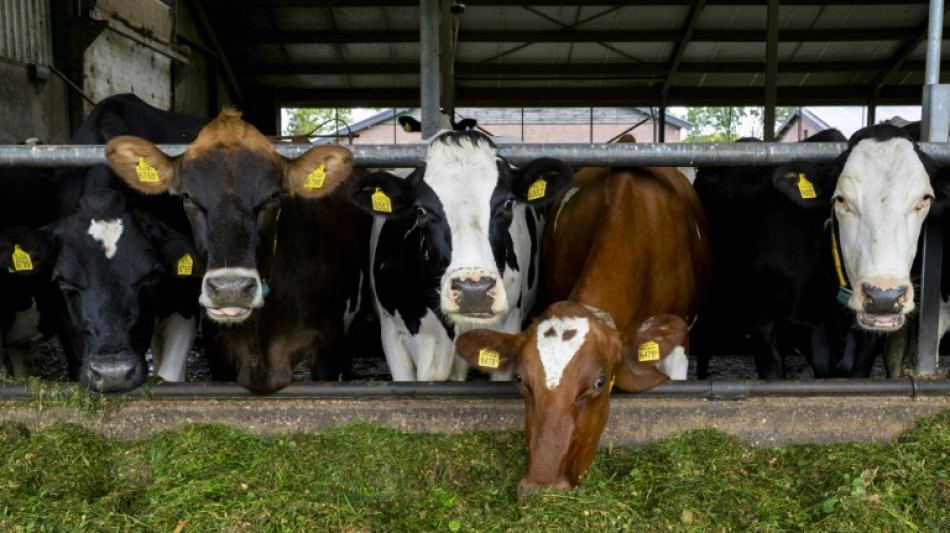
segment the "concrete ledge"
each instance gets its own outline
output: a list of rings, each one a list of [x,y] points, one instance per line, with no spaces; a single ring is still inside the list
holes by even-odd
[[[112,404],[100,411],[85,411],[57,404],[25,402],[3,402],[0,406],[0,419],[21,422],[33,431],[60,422],[75,423],[105,434],[125,439],[140,438],[194,423],[221,423],[261,434],[284,434],[296,432],[315,432],[347,423],[361,421],[379,424],[406,432],[453,433],[472,430],[523,430],[523,405],[519,399],[414,398],[338,399],[290,399],[263,397],[237,400],[143,400]],[[913,425],[917,418],[935,415],[950,408],[950,397],[906,398],[880,397],[825,398],[752,398],[737,403],[685,398],[642,398],[627,396],[613,398],[611,416],[601,444],[612,446],[641,446],[686,430],[714,427],[761,448],[795,443],[880,442],[891,440]]]

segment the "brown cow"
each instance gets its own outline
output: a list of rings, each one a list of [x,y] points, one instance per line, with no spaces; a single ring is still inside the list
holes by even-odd
[[[135,189],[146,194],[173,193],[181,196],[193,230],[203,280],[199,302],[217,326],[213,346],[224,356],[239,383],[256,392],[274,392],[292,381],[294,367],[301,361],[310,361],[314,379],[336,378],[345,330],[356,309],[368,261],[368,240],[370,220],[348,201],[343,183],[352,171],[351,153],[341,146],[316,146],[293,160],[282,157],[258,130],[240,119],[239,112],[226,108],[179,157],[168,157],[153,144],[135,137],[117,137],[106,145],[110,167]]]
[[[566,488],[574,486],[591,461],[607,418],[609,403],[603,389],[613,378],[621,391],[646,391],[669,378],[686,379],[686,322],[695,319],[710,271],[711,258],[704,212],[687,179],[671,168],[613,169],[583,169],[575,178],[574,187],[565,191],[547,223],[542,250],[548,293],[552,300],[570,300],[553,304],[526,332],[516,335],[479,331],[461,335],[456,344],[460,355],[475,366],[488,371],[514,368],[520,378],[526,413],[526,437],[529,450],[528,472],[519,484],[519,495],[529,494],[541,487]]]

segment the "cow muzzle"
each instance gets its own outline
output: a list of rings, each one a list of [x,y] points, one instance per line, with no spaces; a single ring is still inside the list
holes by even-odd
[[[249,317],[253,309],[263,307],[262,284],[259,275],[256,270],[243,268],[223,268],[209,271],[204,277],[199,303],[205,308],[210,319],[220,323],[238,323]]]
[[[860,282],[860,292],[855,295],[860,301],[861,309],[858,313],[858,324],[865,329],[884,331],[891,331],[899,329],[904,325],[907,313],[913,310],[913,287],[909,284],[896,282],[876,281]]]
[[[141,385],[145,380],[147,373],[144,360],[130,353],[116,353],[114,354],[99,354],[88,357],[84,362],[80,370],[80,383],[92,390],[99,392],[122,392],[131,390]]]
[[[447,276],[447,282],[445,287],[442,307],[444,313],[461,315],[469,319],[480,320],[493,320],[498,316],[507,312],[508,307],[504,289],[500,277],[494,274],[478,270],[456,272],[452,275]]]

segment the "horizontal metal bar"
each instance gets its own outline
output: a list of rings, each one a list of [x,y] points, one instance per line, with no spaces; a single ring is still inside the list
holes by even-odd
[[[806,160],[818,163],[830,162],[846,148],[845,143],[703,143],[571,144],[535,144],[499,143],[499,153],[515,164],[523,164],[539,157],[553,157],[575,166],[646,166],[657,165],[680,166],[742,165],[763,166],[782,164],[797,160]],[[38,146],[0,145],[0,167],[40,168],[47,167],[80,167],[105,164],[104,147],[100,145],[44,145]],[[347,146],[353,153],[356,167],[412,167],[424,160],[425,145],[420,143],[400,145],[363,145]],[[939,164],[950,163],[950,143],[920,143],[921,149]],[[288,157],[297,157],[310,148],[306,145],[276,145],[277,152]],[[160,149],[170,156],[181,154],[186,145],[159,145]]]
[[[916,380],[912,378],[894,379],[839,379],[817,380],[732,380],[720,379],[685,381],[670,381],[644,393],[613,393],[621,397],[664,398],[668,397],[722,400],[739,400],[758,397],[804,397],[808,396],[847,397],[851,396],[900,397],[950,396],[950,380]],[[311,399],[438,398],[486,398],[499,399],[520,397],[517,388],[511,383],[477,381],[471,382],[295,382],[266,398]],[[261,397],[232,382],[187,382],[183,383],[166,383],[124,393],[105,396],[161,400],[200,399],[243,399]],[[27,385],[0,385],[0,400],[23,401],[41,397]]]
[[[418,6],[418,0],[360,0],[356,3],[352,0],[269,0],[266,4],[266,8],[298,8],[331,7],[361,8],[374,7],[397,7],[412,8]],[[927,0],[861,0],[857,2],[853,0],[782,0],[782,6],[807,6],[850,5],[859,4],[863,6],[876,5],[912,5],[927,4]],[[566,6],[574,7],[581,4],[576,0],[470,0],[464,4],[468,7],[481,7]],[[584,2],[584,6],[687,6],[695,4],[695,0],[597,0],[590,2]],[[265,6],[258,0],[204,0],[210,5],[233,9],[248,8],[260,9]],[[706,5],[725,6],[764,6],[766,0],[707,0]]]

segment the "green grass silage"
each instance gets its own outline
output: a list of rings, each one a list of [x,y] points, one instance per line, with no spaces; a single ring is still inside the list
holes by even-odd
[[[0,531],[344,531],[348,532],[459,531],[764,531],[893,532],[950,530],[950,413],[922,421],[896,442],[888,444],[803,445],[756,450],[716,430],[691,431],[640,449],[601,450],[579,488],[569,492],[544,491],[518,502],[514,489],[525,467],[523,436],[516,432],[445,435],[408,434],[365,424],[349,425],[319,434],[265,437],[221,426],[198,425],[132,442],[110,439],[73,425],[60,425],[32,433],[13,423],[0,424]]]

